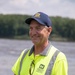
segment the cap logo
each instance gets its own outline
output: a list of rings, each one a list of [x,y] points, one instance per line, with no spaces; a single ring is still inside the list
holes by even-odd
[[[37,13],[33,16],[39,18],[40,18],[40,13]]]

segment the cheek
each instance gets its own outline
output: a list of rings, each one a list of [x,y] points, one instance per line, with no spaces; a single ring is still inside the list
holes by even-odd
[[[41,40],[46,37],[47,34],[45,32],[41,32],[39,35],[41,36]]]
[[[47,38],[48,38],[49,34],[48,31],[44,31],[43,34],[44,37]]]

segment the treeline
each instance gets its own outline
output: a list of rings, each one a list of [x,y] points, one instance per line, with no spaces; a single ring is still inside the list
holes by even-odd
[[[31,16],[27,15],[4,15],[0,14],[0,37],[7,38],[13,38],[18,36],[19,37],[24,36],[25,39],[29,39],[29,29],[28,25],[25,24],[25,19]],[[64,18],[60,17],[50,17],[52,21],[53,26],[53,30],[52,35],[51,33],[52,38],[58,36],[59,38],[59,36],[63,38],[68,38],[70,40],[74,40],[75,42],[75,19]]]

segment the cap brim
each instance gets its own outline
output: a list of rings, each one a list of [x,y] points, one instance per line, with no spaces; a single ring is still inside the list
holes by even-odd
[[[25,20],[25,23],[30,24],[32,20],[36,20],[32,18],[29,18]]]
[[[25,23],[30,24],[32,20],[34,20],[43,25],[45,24],[42,22],[37,18],[31,17],[33,18],[29,18],[25,20]]]

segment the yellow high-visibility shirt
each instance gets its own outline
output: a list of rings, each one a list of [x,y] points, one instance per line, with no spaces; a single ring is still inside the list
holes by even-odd
[[[23,60],[22,66],[21,70],[20,75],[29,75],[29,71],[32,60],[33,61],[34,59],[35,63],[34,61],[35,67],[33,64],[32,69],[34,69],[34,71],[32,75],[45,75],[46,69],[48,69],[43,67],[47,67],[46,64],[47,66],[48,59],[44,60],[48,55],[50,56],[52,56],[55,51],[52,47],[52,50],[51,48],[49,49],[48,50],[49,46],[43,51],[45,52],[43,52],[38,55],[37,55],[34,57],[33,49],[30,50],[32,51],[28,51],[28,52]],[[51,75],[68,75],[68,66],[66,57],[61,51],[57,56],[57,57],[54,63],[51,73]],[[23,51],[18,59],[12,68],[13,73],[17,75],[18,75],[20,64],[21,59],[23,55],[24,51]],[[48,75],[50,75],[49,73]],[[49,54],[50,52],[50,55]],[[40,64],[41,63],[43,64]]]

